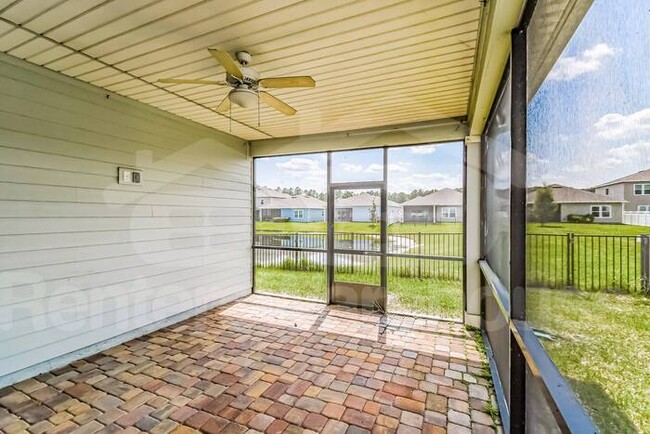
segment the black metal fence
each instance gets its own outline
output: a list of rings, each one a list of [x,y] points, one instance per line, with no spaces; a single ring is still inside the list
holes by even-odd
[[[416,278],[432,278],[462,281],[463,239],[462,233],[399,233],[389,234],[387,250],[388,256],[388,274],[392,276]],[[256,266],[301,271],[324,271],[326,264],[326,233],[318,232],[257,232],[255,236],[256,253],[255,258]],[[338,253],[334,257],[336,272],[354,274],[375,275],[379,276],[380,270],[379,256]],[[378,233],[335,233],[335,250],[356,250],[372,252],[380,252],[380,239]]]
[[[630,236],[590,235],[570,234],[527,234],[527,280],[529,286],[543,286],[553,288],[573,288],[590,291],[607,290],[637,292],[650,290],[650,235]]]
[[[541,286],[553,288],[573,288],[590,291],[607,290],[634,292],[650,292],[650,235],[626,236],[562,234],[532,234],[527,234],[527,282],[529,286]],[[455,280],[462,280],[463,233],[413,233],[388,234],[388,272],[391,276]],[[324,271],[326,264],[326,232],[260,232],[255,234],[256,266],[304,271]],[[371,275],[379,273],[379,258],[375,256],[344,254],[336,254],[335,259],[336,272]],[[335,233],[335,248],[341,250],[379,251],[379,233]]]

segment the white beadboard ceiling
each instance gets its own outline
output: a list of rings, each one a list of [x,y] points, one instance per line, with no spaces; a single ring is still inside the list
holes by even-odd
[[[481,0],[305,0],[0,0],[0,51],[248,140],[295,136],[412,123],[467,115],[481,10]],[[206,48],[217,48],[231,52],[245,49],[254,56],[250,66],[265,76],[312,75],[318,83],[314,89],[270,89],[271,93],[297,109],[296,116],[285,116],[262,104],[260,126],[256,109],[232,108],[232,119],[213,110],[230,89],[203,85],[156,84],[158,78],[224,79],[225,71],[208,52]]]

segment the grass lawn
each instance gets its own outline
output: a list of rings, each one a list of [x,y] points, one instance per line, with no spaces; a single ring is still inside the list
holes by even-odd
[[[650,299],[641,296],[601,293],[572,292],[560,290],[529,289],[527,303],[528,319],[534,327],[551,333],[555,339],[542,341],[549,354],[585,405],[590,409],[593,420],[604,433],[650,432]]]
[[[528,225],[527,248],[527,273],[529,284],[539,286],[548,286],[554,288],[562,288],[569,284],[569,272],[573,279],[572,286],[584,290],[600,290],[634,292],[641,290],[641,245],[637,238],[638,235],[650,232],[649,227],[607,224],[562,224],[550,223],[545,225],[533,224]],[[574,233],[571,249],[572,262],[569,258],[569,242],[568,233]]]
[[[462,282],[449,280],[407,278],[389,276],[388,283],[388,310],[394,312],[409,312],[440,317],[458,319],[462,318]],[[270,293],[310,299],[314,300],[325,301],[327,288],[325,272],[296,271],[257,267],[256,272],[256,291],[263,293]],[[372,275],[338,273],[336,278],[342,281],[377,283],[378,276]]]
[[[570,284],[581,290],[603,290],[623,292],[638,292],[641,288],[641,244],[633,237],[650,232],[648,227],[613,224],[532,223],[528,225],[527,274],[530,285],[562,288]],[[410,238],[414,246],[405,250],[395,250],[399,253],[463,257],[462,223],[402,223],[389,226],[389,233],[393,239],[400,236]],[[260,231],[299,233],[304,232],[326,232],[325,222],[305,223],[291,223],[259,222],[256,227]],[[345,222],[336,224],[336,231],[341,234],[360,233],[378,233],[379,226],[368,223]],[[421,265],[417,260],[407,259],[401,265],[406,269],[414,270]],[[571,262],[568,256],[568,233],[575,234]],[[443,260],[430,267],[435,271],[447,267]],[[459,278],[451,273],[442,274],[435,272],[434,277]],[[580,235],[596,235],[594,238]],[[619,238],[626,235],[630,238]]]
[[[590,224],[580,223],[548,223],[544,224],[536,223],[530,223],[527,225],[528,233],[545,234],[565,234],[570,233],[588,235],[593,235],[632,236],[644,234],[650,234],[650,227],[639,226],[618,224],[610,224],[594,223]]]

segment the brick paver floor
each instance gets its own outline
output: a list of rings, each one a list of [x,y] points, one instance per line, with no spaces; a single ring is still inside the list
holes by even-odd
[[[392,315],[387,325],[376,314],[359,310],[257,295],[253,295],[61,368],[0,390],[0,430],[7,433],[111,433],[115,432],[192,433],[199,431],[210,433],[288,433],[311,432],[338,433],[396,432],[401,433],[494,433],[496,428],[487,410],[488,403],[494,399],[485,379],[484,359],[471,336],[460,324]]]

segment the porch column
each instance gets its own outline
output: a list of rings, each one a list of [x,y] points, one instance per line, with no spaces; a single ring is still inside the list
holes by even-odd
[[[480,272],[479,265],[481,241],[480,232],[481,165],[481,136],[468,136],[465,140],[465,154],[464,175],[465,179],[464,196],[465,257],[466,264],[465,271],[465,312],[464,319],[466,324],[476,327],[480,327],[481,304],[480,299]]]

